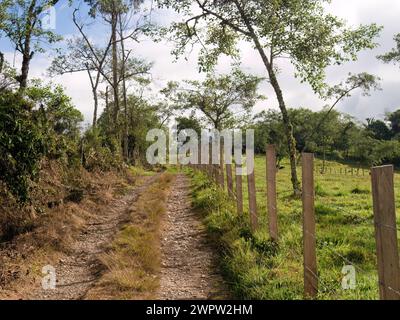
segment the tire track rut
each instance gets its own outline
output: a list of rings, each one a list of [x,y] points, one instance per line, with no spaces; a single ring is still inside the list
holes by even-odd
[[[218,272],[217,260],[216,255],[210,243],[204,226],[198,213],[192,210],[190,191],[190,181],[188,177],[182,174],[178,174],[171,188],[167,205],[167,211],[162,228],[161,235],[162,235],[161,244],[162,261],[158,299],[168,300],[187,299],[220,299],[227,298],[227,291],[221,275]]]
[[[99,261],[98,256],[105,251],[107,247],[111,242],[123,223],[127,220],[128,213],[137,200],[139,196],[149,185],[155,181],[157,175],[150,177],[144,177],[144,182],[120,199],[114,201],[103,210],[94,215],[89,222],[87,221],[86,227],[73,246],[72,253],[63,259],[55,266],[57,283],[56,289],[44,290],[39,282],[40,289],[34,290],[28,298],[36,300],[76,300],[83,299],[88,291],[100,277],[102,268],[101,262]]]

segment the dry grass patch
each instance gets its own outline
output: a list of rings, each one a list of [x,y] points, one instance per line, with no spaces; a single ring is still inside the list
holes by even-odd
[[[130,215],[131,222],[120,231],[107,253],[102,255],[100,258],[105,268],[105,271],[99,282],[90,291],[85,298],[89,299],[149,299],[154,298],[154,294],[159,286],[159,273],[161,261],[160,254],[160,225],[162,218],[166,211],[166,205],[169,187],[173,179],[172,174],[164,173],[140,195],[135,205],[131,210]]]

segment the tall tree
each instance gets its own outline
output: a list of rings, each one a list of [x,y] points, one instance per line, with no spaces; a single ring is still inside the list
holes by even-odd
[[[114,104],[113,119],[115,125],[117,123],[120,110],[119,77],[118,43],[121,43],[122,39],[118,38],[119,20],[122,14],[128,10],[130,5],[137,9],[144,0],[131,0],[127,1],[121,0],[85,0],[91,7],[91,14],[94,18],[98,12],[100,13],[105,21],[110,25],[111,32],[112,58],[112,72],[113,86],[112,84],[114,99]],[[127,36],[128,39],[131,36]]]
[[[128,105],[127,107],[128,86],[127,81],[138,76],[141,76],[149,71],[152,66],[145,61],[140,61],[140,59],[130,58],[134,50],[126,50],[125,42],[126,40],[126,34],[130,33],[129,38],[139,42],[138,36],[147,28],[148,23],[146,14],[142,17],[135,19],[136,14],[138,13],[139,7],[142,1],[130,1],[125,4],[125,9],[120,12],[118,16],[118,34],[120,41],[121,50],[119,78],[122,80],[122,92],[124,116],[124,132],[123,136],[124,154],[125,159],[128,160],[129,156],[128,139],[129,132],[128,125]],[[130,4],[134,4],[131,7]]]
[[[379,34],[380,28],[374,24],[370,25],[363,25],[355,29],[348,29],[344,21],[326,12],[325,6],[330,0],[277,0],[273,1],[257,0],[159,0],[159,5],[173,8],[181,13],[186,17],[183,21],[173,24],[170,30],[177,44],[174,53],[179,56],[184,53],[187,48],[197,44],[201,45],[199,63],[202,70],[208,70],[218,63],[218,57],[222,54],[238,57],[240,53],[237,47],[240,40],[251,43],[261,58],[269,78],[269,82],[273,88],[282,115],[290,157],[292,185],[295,194],[300,194],[300,186],[297,175],[296,166],[296,144],[293,134],[293,129],[287,109],[282,89],[278,77],[278,68],[277,63],[280,58],[289,58],[296,70],[295,75],[304,82],[308,82],[316,93],[322,94],[325,87],[325,70],[327,66],[334,64],[341,64],[347,61],[356,60],[357,54],[360,50],[373,48],[377,45],[372,40]],[[197,10],[193,10],[193,5],[197,6]]]
[[[204,121],[217,130],[222,130],[226,128],[232,128],[242,122],[250,113],[256,102],[264,98],[256,92],[262,79],[258,77],[246,74],[238,69],[234,69],[232,73],[223,75],[208,74],[204,81],[185,81],[181,86],[177,83],[170,83],[168,87],[162,92],[172,99],[175,105],[179,110],[184,111],[190,110],[201,113]]]
[[[70,70],[81,71],[88,67],[91,70],[95,71],[95,77],[91,77],[91,81],[94,93],[97,97],[98,79],[103,78],[111,88],[113,93],[115,94],[114,86],[119,88],[123,83],[123,94],[125,97],[126,82],[133,79],[138,82],[144,82],[143,76],[147,75],[153,65],[142,59],[131,57],[132,50],[125,51],[125,45],[121,45],[121,50],[119,53],[118,63],[115,70],[113,58],[112,47],[114,43],[112,33],[110,33],[110,38],[103,48],[96,46],[90,38],[88,34],[87,25],[78,18],[78,9],[75,9],[73,15],[73,21],[81,36],[82,43],[78,45],[73,45],[67,56],[63,54],[55,59],[53,69],[64,72]],[[113,122],[109,123],[114,135],[119,135],[119,124],[115,118],[115,105],[119,102],[115,101],[112,104],[106,103],[107,108],[112,107],[112,112],[106,112]],[[128,39],[135,39],[136,35],[141,32],[140,28],[129,29],[129,33],[125,34],[121,30],[121,25],[118,32],[118,43],[123,43]],[[115,71],[117,72],[117,80],[114,79]],[[68,59],[71,54],[72,62]],[[125,24],[122,28],[125,32]],[[75,53],[77,55],[74,59]]]
[[[103,19],[109,24],[111,29],[112,59],[112,84],[114,100],[114,104],[113,119],[115,128],[117,128],[118,115],[120,110],[120,101],[118,79],[118,41],[117,37],[118,25],[118,18],[120,13],[125,9],[121,0],[100,0],[96,1],[90,0],[91,3],[95,2],[93,8],[97,7],[103,16]]]
[[[41,17],[49,8],[56,5],[60,0],[16,0],[8,10],[8,16],[6,20],[3,24],[3,31],[15,46],[16,50],[22,54],[22,60],[21,73],[18,77],[18,81],[20,84],[20,89],[23,90],[27,87],[27,83],[29,74],[30,63],[35,53],[36,52],[44,52],[44,43],[52,44],[62,39],[51,31],[45,28]]]
[[[396,111],[388,114],[387,115],[386,117],[388,121],[390,121],[392,131],[393,135],[395,135],[399,136],[400,134],[400,109]]]
[[[91,86],[94,103],[94,108],[92,126],[95,127],[97,122],[99,101],[98,96],[98,88],[102,78],[102,73],[107,62],[111,40],[109,40],[108,45],[103,49],[95,46],[89,47],[88,43],[82,38],[77,37],[68,40],[65,50],[57,55],[49,68],[50,75],[61,75],[69,73],[86,72],[89,78]],[[92,54],[92,49],[96,53]]]
[[[380,140],[390,140],[392,137],[392,133],[391,131],[385,122],[381,120],[377,120],[373,118],[368,118],[366,119],[367,123],[365,126],[366,131],[375,139]]]

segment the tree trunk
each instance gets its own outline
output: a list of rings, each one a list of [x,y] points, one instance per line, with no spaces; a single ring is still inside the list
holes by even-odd
[[[126,60],[125,49],[125,44],[123,38],[123,26],[121,16],[119,17],[120,31],[121,42],[122,58],[122,71],[123,89],[123,93],[124,115],[124,157],[126,162],[130,161],[129,160],[128,131],[128,115],[127,96],[126,77],[125,79],[126,73],[126,63],[125,58]]]
[[[118,126],[117,126],[119,110],[119,99],[118,76],[118,56],[117,49],[118,51],[117,44],[117,24],[118,16],[115,11],[112,15],[111,27],[112,29],[112,64],[113,82],[114,104],[113,119],[115,132],[118,133]]]
[[[259,53],[266,68],[269,76],[270,82],[275,92],[278,102],[281,113],[288,145],[289,156],[290,160],[291,172],[291,178],[293,190],[295,195],[298,196],[301,194],[300,184],[297,176],[296,159],[296,142],[294,138],[293,131],[293,127],[288,114],[283,96],[283,94],[273,68],[272,61],[270,61],[264,51],[264,49],[259,40],[257,35],[245,13],[243,9],[237,1],[234,1],[246,26],[250,36],[254,43],[256,48]]]
[[[97,116],[98,104],[98,100],[97,89],[93,89],[94,108],[93,121],[92,127],[95,128],[97,123]]]
[[[282,115],[282,119],[284,124],[285,132],[288,144],[288,148],[290,160],[291,174],[291,178],[293,190],[295,195],[301,195],[300,183],[297,176],[296,159],[296,142],[293,133],[293,127],[289,117],[283,97],[283,95],[278,82],[275,74],[273,70],[271,65],[268,69],[270,80],[276,94],[278,101],[280,110]]]
[[[95,128],[97,123],[97,119],[98,101],[98,95],[97,90],[100,79],[100,74],[98,71],[96,78],[96,79],[94,82],[93,80],[89,66],[87,64],[87,72],[90,80],[92,91],[94,103],[94,109],[93,118],[92,127]]]
[[[27,88],[27,84],[29,72],[30,63],[31,59],[31,53],[29,53],[30,46],[25,45],[25,51],[23,55],[23,58],[21,70],[21,74],[19,79],[20,85],[20,90]]]
[[[4,55],[1,51],[0,53],[0,74],[3,70],[4,60]]]
[[[109,88],[107,85],[105,95],[105,107],[108,123],[110,123],[110,118],[109,101]]]
[[[25,28],[23,48],[22,52],[23,58],[21,70],[21,74],[19,78],[20,88],[21,91],[27,87],[28,76],[29,74],[30,62],[33,56],[33,52],[31,52],[32,27],[34,16],[34,11],[36,4],[36,0],[33,0],[30,5],[27,16],[25,24]]]

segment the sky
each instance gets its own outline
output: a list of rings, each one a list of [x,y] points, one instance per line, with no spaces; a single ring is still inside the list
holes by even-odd
[[[394,111],[400,108],[400,67],[391,64],[387,65],[376,59],[377,55],[385,53],[395,46],[393,38],[396,33],[400,33],[398,18],[400,14],[400,0],[332,0],[327,10],[346,20],[350,26],[355,26],[374,22],[385,27],[377,41],[380,44],[378,48],[360,53],[358,61],[349,63],[339,67],[332,67],[327,70],[327,81],[332,85],[344,80],[349,72],[355,73],[366,72],[377,75],[382,78],[380,91],[372,92],[370,96],[364,97],[358,91],[338,105],[338,110],[349,114],[363,121],[367,118],[383,119],[386,112]],[[141,42],[130,45],[136,56],[155,62],[152,71],[153,82],[152,89],[156,92],[163,88],[167,82],[172,80],[177,81],[187,79],[199,79],[205,76],[198,73],[197,58],[197,50],[193,51],[189,57],[176,61],[170,53],[173,46],[165,41],[155,43],[149,39],[143,38]],[[65,87],[67,94],[72,97],[73,103],[83,113],[86,123],[91,123],[93,104],[89,81],[86,72],[60,76],[49,79],[45,72],[51,61],[52,52],[48,50],[47,54],[37,54],[34,58],[31,65],[30,76],[50,80]],[[293,77],[293,68],[288,60],[279,64],[281,71],[279,79],[283,89],[287,106],[295,108],[304,107],[319,111],[327,102],[318,99],[307,84],[302,84]],[[79,5],[79,1],[75,1],[72,8],[67,6],[67,0],[62,0],[56,7],[55,32],[67,38],[73,36],[76,31],[71,19],[73,9]],[[265,77],[265,70],[258,54],[248,45],[243,45],[241,49],[242,55],[242,67],[244,71]],[[274,94],[268,83],[264,82],[260,86],[259,91],[268,99],[258,103],[254,109],[254,113],[267,109],[277,109],[277,104]],[[12,64],[14,59],[14,50],[6,39],[0,38],[0,51],[4,52],[7,60]],[[179,17],[174,13],[163,11],[155,14],[153,19],[166,23]],[[96,41],[104,40],[106,32],[105,26],[97,25],[91,31],[90,36]],[[219,72],[228,72],[230,67],[229,59],[221,59],[218,69]],[[15,66],[19,68],[21,59],[17,54],[15,60]],[[83,11],[85,6],[81,4]]]

